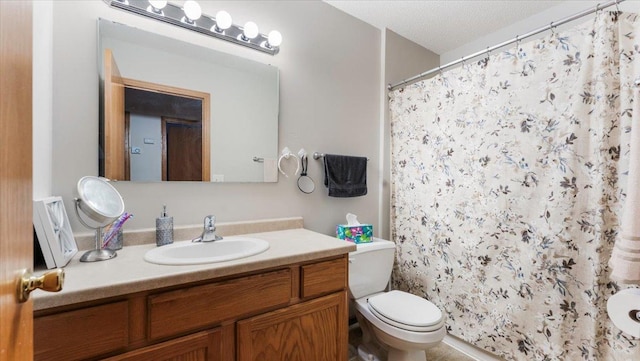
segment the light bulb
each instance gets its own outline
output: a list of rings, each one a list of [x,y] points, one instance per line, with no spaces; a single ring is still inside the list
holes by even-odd
[[[245,25],[243,29],[243,35],[247,40],[255,38],[258,35],[259,31],[257,24],[253,22],[249,21]]]
[[[230,28],[232,24],[232,20],[231,15],[227,12],[223,10],[216,12],[215,19],[216,23],[215,27],[222,31],[223,30]]]
[[[269,47],[277,47],[281,45],[282,41],[282,36],[280,32],[276,30],[272,30],[268,35],[268,41],[267,43]]]
[[[202,13],[200,5],[195,1],[193,0],[188,0],[184,2],[183,9],[186,17],[192,22],[200,18]]]
[[[167,2],[168,1],[153,0],[149,0],[149,4],[151,4],[147,7],[147,11],[158,15],[164,16],[162,9],[166,6]]]
[[[149,0],[148,2],[154,9],[158,10],[158,11],[163,9],[167,5],[167,1],[165,0]]]

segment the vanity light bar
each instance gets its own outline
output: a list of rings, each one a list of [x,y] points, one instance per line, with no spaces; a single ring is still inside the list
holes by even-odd
[[[174,4],[168,3],[160,9],[153,7],[148,0],[103,0],[110,6],[119,9],[175,25],[183,28],[228,41],[273,55],[279,52],[279,44],[281,41],[281,35],[276,30],[271,33],[277,33],[274,38],[272,34],[272,43],[276,39],[278,46],[271,46],[267,35],[259,33],[254,37],[250,38],[245,35],[244,27],[232,24],[227,28],[221,31],[217,26],[216,18],[202,13],[197,19],[191,20],[187,15],[182,7]],[[250,30],[258,31],[252,27],[256,25],[252,23]],[[196,1],[191,1],[191,6]]]

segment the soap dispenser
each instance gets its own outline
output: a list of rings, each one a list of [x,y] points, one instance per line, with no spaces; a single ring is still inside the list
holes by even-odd
[[[173,243],[173,217],[168,217],[166,209],[166,205],[163,205],[163,210],[161,216],[158,218],[156,218],[156,242],[157,246],[161,246]]]

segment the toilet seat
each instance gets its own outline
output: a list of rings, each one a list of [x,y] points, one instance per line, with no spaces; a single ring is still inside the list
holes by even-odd
[[[428,300],[412,294],[395,290],[388,292],[379,294],[367,299],[368,309],[377,317],[384,322],[401,329],[417,332],[431,332],[439,329],[444,326],[444,318],[440,309]]]

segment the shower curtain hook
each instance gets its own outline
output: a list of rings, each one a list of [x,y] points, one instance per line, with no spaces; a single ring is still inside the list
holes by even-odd
[[[554,22],[552,21],[550,24],[550,28],[552,35],[556,36],[554,35],[556,35],[555,30]]]
[[[490,57],[491,55],[491,49],[488,45],[486,49],[487,51],[487,57]]]
[[[597,3],[596,6],[596,16],[600,15],[600,14],[602,10],[600,7],[600,3]]]
[[[619,0],[615,0],[616,11],[619,12],[620,12],[619,5]]]

